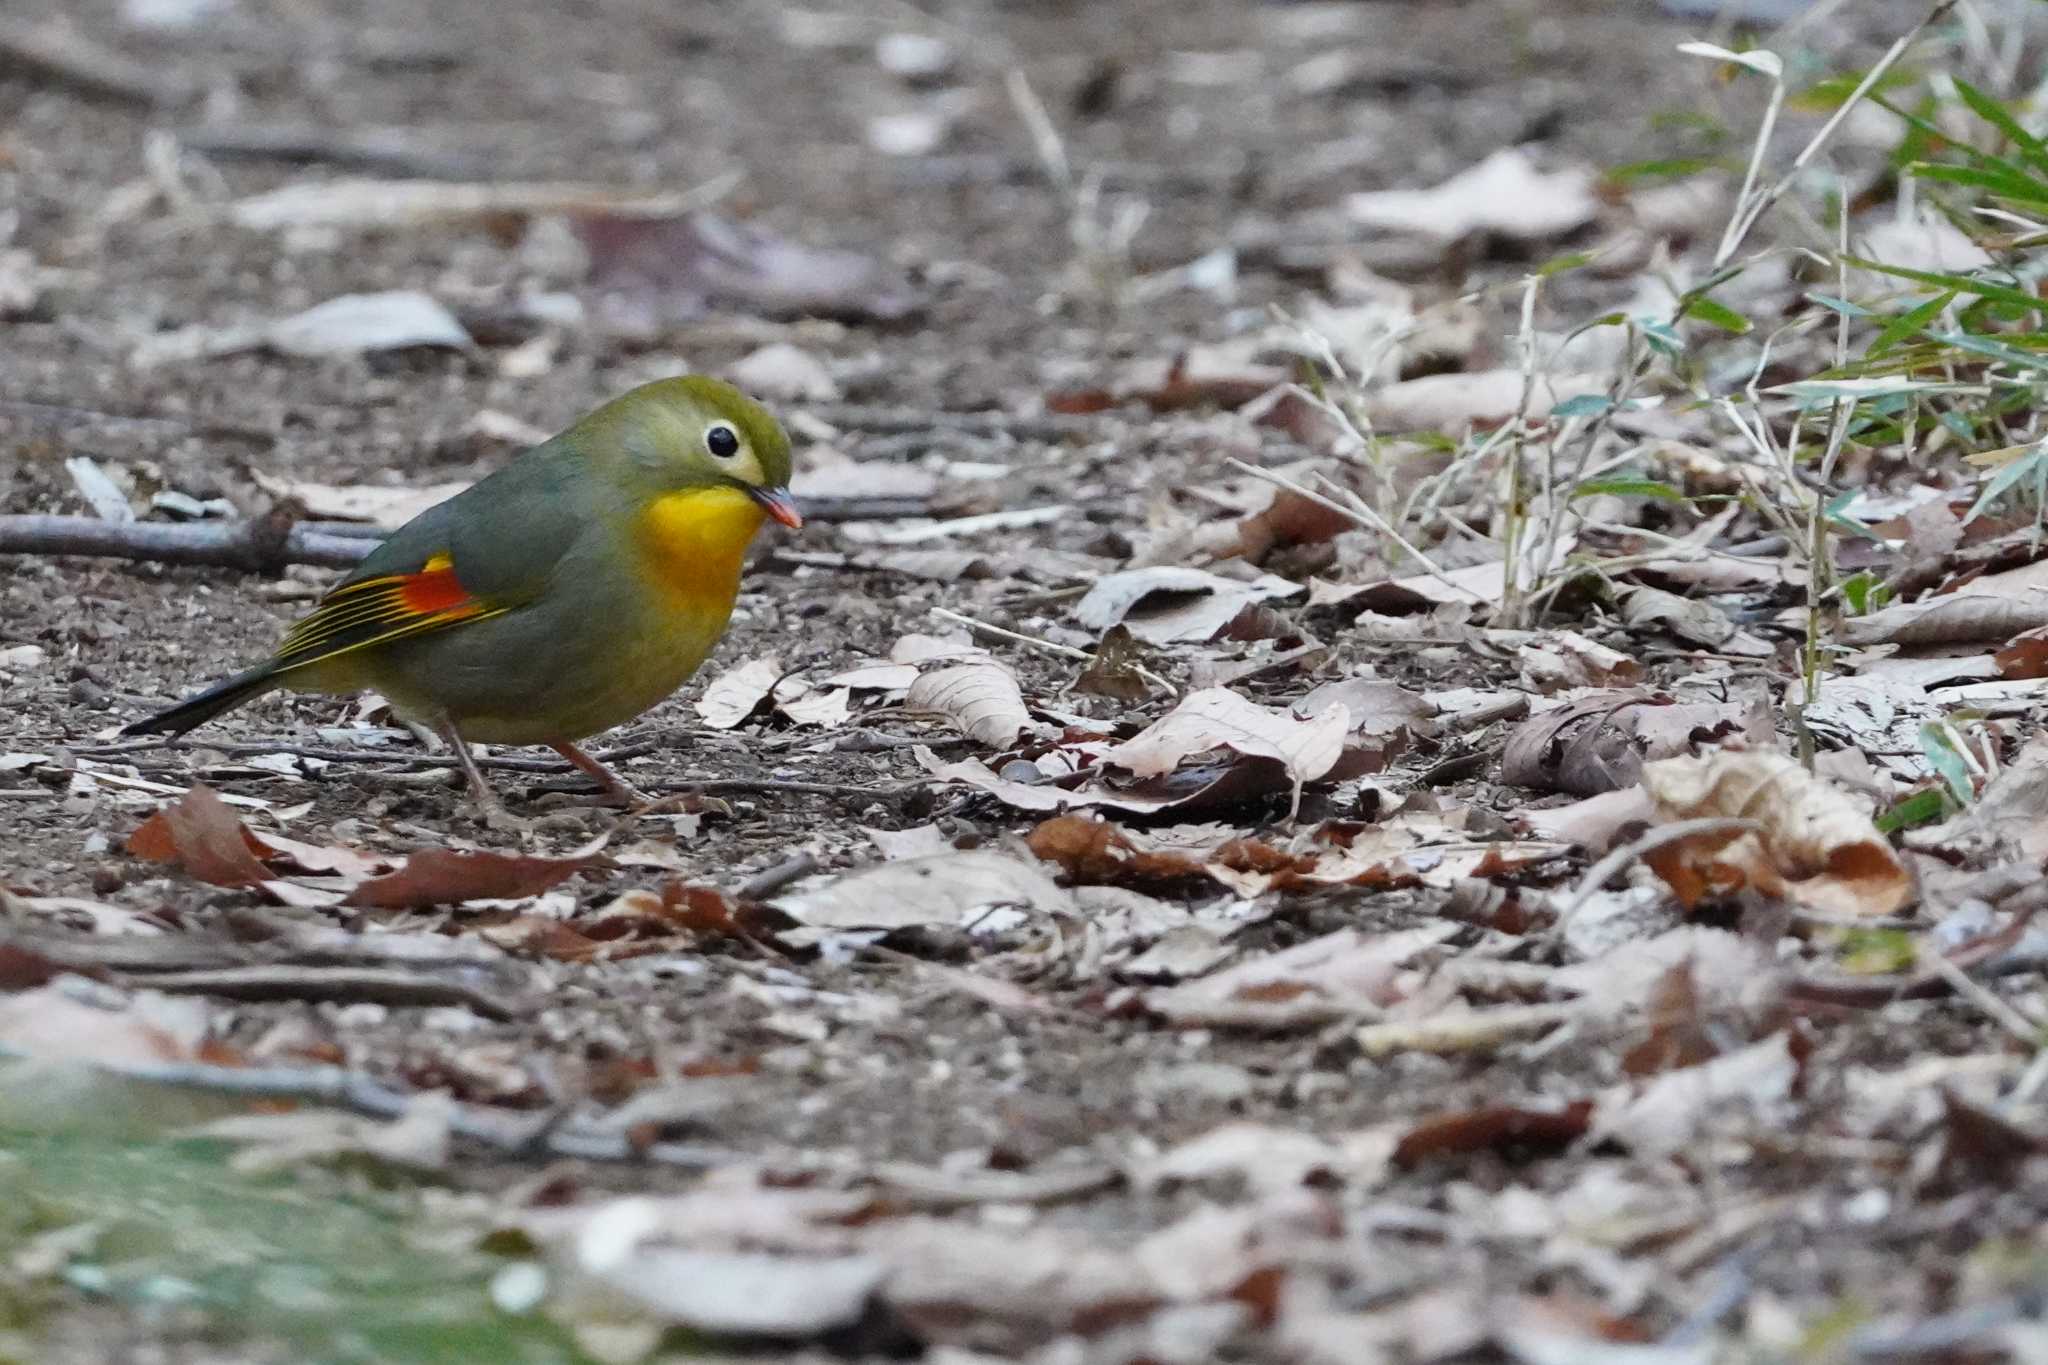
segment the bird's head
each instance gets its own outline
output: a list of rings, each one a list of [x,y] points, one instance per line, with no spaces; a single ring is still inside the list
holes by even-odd
[[[791,442],[779,423],[765,408],[724,381],[697,374],[655,381],[628,392],[587,417],[573,433],[587,449],[615,454],[630,479],[657,496],[729,487],[746,493],[769,517],[792,529],[802,527],[802,516],[788,489],[791,472]]]

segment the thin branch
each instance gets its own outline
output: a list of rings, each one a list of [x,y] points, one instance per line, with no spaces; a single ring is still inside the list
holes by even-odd
[[[0,516],[0,554],[79,555],[237,568],[260,573],[274,573],[291,563],[340,568],[355,565],[374,545],[373,541],[312,532],[301,526],[254,520],[225,523],[115,523],[87,517],[30,514]]]

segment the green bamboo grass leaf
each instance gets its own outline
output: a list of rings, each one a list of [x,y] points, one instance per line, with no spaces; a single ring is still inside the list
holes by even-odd
[[[1581,416],[1592,416],[1607,412],[1615,406],[1612,399],[1603,394],[1578,394],[1563,400],[1554,405],[1549,415],[1556,418],[1567,418]]]
[[[1966,276],[1913,269],[1884,263],[1846,253],[1841,259],[1851,266],[1981,297],[2008,303],[2032,311],[2042,310],[2045,301],[2019,290]]]
[[[1880,356],[1905,339],[1920,332],[1944,311],[1958,297],[1955,290],[1947,290],[1897,317],[1885,326],[1867,348],[1866,355],[1872,358]]]
[[[2048,204],[2048,185],[2025,176],[1993,169],[1915,160],[1905,168],[1908,173],[1920,179],[1944,182],[1983,189],[2000,198],[2020,204],[2033,205]]]
[[[1688,502],[1686,495],[1676,487],[1660,481],[1637,478],[1615,478],[1585,481],[1572,488],[1571,496],[1574,500],[1603,494],[1619,496],[1639,496],[1681,504]]]
[[[2037,502],[2041,501],[2043,489],[2048,489],[2048,444],[2037,443],[2033,450],[2002,465],[1986,483],[1981,495],[1963,519],[1962,524],[1967,526],[2005,494],[2030,477],[2034,479]]]
[[[1932,341],[1984,356],[2025,370],[2048,371],[2048,357],[2011,346],[2002,341],[1966,332],[1938,332],[1930,331],[1926,334]]]
[[[1952,809],[1952,800],[1945,790],[1932,787],[1903,799],[1876,817],[1875,823],[1880,832],[1887,834],[1936,822],[1946,817]]]
[[[1685,315],[1716,327],[1735,335],[1744,335],[1753,329],[1753,323],[1733,309],[1707,296],[1703,295],[1691,300],[1686,307]]]
[[[1983,120],[1997,128],[2018,150],[2020,155],[2027,163],[2048,173],[2048,146],[2018,123],[2000,103],[1959,77],[1951,77],[1953,86],[1964,103]]]
[[[1817,292],[1809,292],[1805,297],[1812,302],[1851,319],[1860,319],[1876,316],[1873,310],[1848,300]]]
[[[1627,163],[1608,169],[1605,174],[1608,181],[1619,186],[1625,186],[1645,179],[1682,179],[1710,170],[1735,169],[1726,157],[1708,157],[1700,156],[1649,160]]]

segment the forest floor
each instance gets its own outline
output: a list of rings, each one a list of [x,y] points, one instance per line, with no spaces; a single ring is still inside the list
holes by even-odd
[[[1762,224],[1721,300],[1760,324],[1746,340],[1689,320],[1667,377],[1656,327],[1571,336],[1596,318],[1647,317],[1708,272],[1763,105],[1763,76],[1675,52],[1734,29],[1646,2],[675,4],[641,1],[396,0],[32,3],[0,19],[0,513],[391,524],[637,383],[687,370],[731,375],[784,416],[813,524],[758,543],[728,637],[689,687],[598,747],[666,809],[610,811],[545,751],[491,750],[491,775],[525,830],[488,828],[450,765],[370,699],[270,696],[171,744],[118,738],[122,723],[264,655],[339,570],[26,554],[0,557],[0,1045],[20,1056],[0,1110],[0,1357],[27,1361],[845,1359],[1083,1362],[2038,1360],[2046,1350],[2040,952],[2026,931],[2047,839],[2033,688],[1971,645],[1918,672],[1851,657],[1800,711],[1813,565],[1734,467],[1749,457],[1708,400],[1826,369],[1838,272],[1824,263],[1836,211],[1802,182]],[[2024,575],[2026,517],[1960,525],[1979,490],[1954,450],[1898,458],[1875,437],[1792,487],[1869,490],[1830,564],[1905,598],[1970,573]],[[1867,69],[1925,10],[1871,3],[1759,37],[1805,85]],[[1829,147],[1846,186],[1881,183],[1899,131],[1853,117]],[[1971,809],[1907,836],[1870,820],[1951,783]],[[413,200],[363,181],[487,186],[488,203]],[[1767,153],[1780,170],[1825,115],[1795,104]],[[1915,80],[1971,36],[1930,27]],[[1899,215],[1890,193],[1863,192],[1857,232]],[[305,309],[397,290],[352,322]]]

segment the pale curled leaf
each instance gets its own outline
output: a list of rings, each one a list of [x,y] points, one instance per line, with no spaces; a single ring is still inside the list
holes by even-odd
[[[1346,212],[1353,221],[1375,229],[1408,232],[1448,242],[1481,231],[1530,242],[1567,233],[1593,220],[1599,209],[1591,170],[1575,166],[1553,173],[1540,172],[1522,150],[1506,147],[1472,167],[1429,189],[1401,189],[1352,193],[1345,203]]]
[[[1017,679],[1007,668],[993,661],[961,664],[924,673],[909,687],[906,703],[911,709],[933,712],[946,718],[969,738],[982,745],[999,749],[1011,747],[1030,722]]]
[[[1748,887],[1832,913],[1879,915],[1895,913],[1912,897],[1911,877],[1861,805],[1787,755],[1755,750],[1662,760],[1644,765],[1641,778],[1661,821],[1732,817],[1756,822],[1754,830],[1682,840],[1650,852],[1645,858],[1688,906],[1707,895]]]
[[[898,860],[870,866],[778,899],[774,905],[804,925],[820,929],[894,929],[928,925],[960,926],[994,906],[1014,906],[1041,913],[1069,909],[1072,900],[1038,864],[985,849]]]
[[[1265,709],[1224,688],[1210,688],[1188,695],[1173,711],[1138,735],[1106,751],[1102,760],[1145,778],[1171,772],[1187,758],[1223,747],[1250,756],[1279,760],[1297,785],[1325,775],[1338,761],[1351,724],[1349,709],[1340,702],[1329,704],[1313,719],[1298,719],[1290,713]]]
[[[302,507],[306,516],[316,520],[363,521],[388,530],[396,530],[417,515],[463,491],[469,484],[461,481],[422,485],[417,487],[378,485],[336,485],[272,474],[253,468],[248,476],[259,488],[274,498],[288,500]]]
[[[731,730],[746,721],[770,696],[784,675],[779,659],[771,655],[748,660],[723,672],[709,683],[693,706],[697,713],[712,729]]]
[[[1165,566],[1130,570],[1101,576],[1074,608],[1074,617],[1083,627],[1099,632],[1121,623],[1138,639],[1155,645],[1212,640],[1249,605],[1299,593],[1298,585],[1269,574],[1249,583],[1191,568]]]

